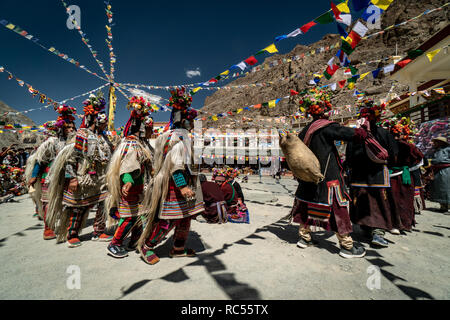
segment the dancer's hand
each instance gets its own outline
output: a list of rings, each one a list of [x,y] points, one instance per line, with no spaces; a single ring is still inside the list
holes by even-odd
[[[123,185],[122,190],[123,197],[124,195],[125,197],[128,196],[128,193],[132,185],[131,182],[127,182],[127,183]]]
[[[33,185],[37,182],[37,178],[35,177],[33,178],[31,178],[28,184],[28,186],[35,186]]]
[[[78,187],[78,180],[75,178],[71,178],[73,179],[70,179],[68,187],[69,189],[72,193],[76,191]]]
[[[189,187],[186,186],[182,188],[181,187],[180,191],[183,197],[187,199],[192,198],[196,195],[195,194]]]

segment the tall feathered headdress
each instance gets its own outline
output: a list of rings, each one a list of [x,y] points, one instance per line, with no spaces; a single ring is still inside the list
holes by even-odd
[[[394,136],[406,141],[411,141],[413,136],[417,133],[417,128],[414,122],[410,119],[406,117],[398,118],[394,117],[389,119],[385,119],[379,123],[382,127],[390,131]]]

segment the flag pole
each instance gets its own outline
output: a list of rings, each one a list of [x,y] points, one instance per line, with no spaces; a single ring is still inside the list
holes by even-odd
[[[109,106],[108,125],[108,131],[114,131],[114,121],[115,115],[116,101],[117,99],[115,93],[115,89],[113,85],[114,84],[110,84],[109,95]]]

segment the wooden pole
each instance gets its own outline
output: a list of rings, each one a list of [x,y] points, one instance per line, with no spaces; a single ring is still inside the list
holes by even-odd
[[[108,131],[114,131],[114,122],[116,105],[116,101],[117,99],[115,93],[115,89],[113,85],[110,85],[109,94],[109,106],[108,125]]]

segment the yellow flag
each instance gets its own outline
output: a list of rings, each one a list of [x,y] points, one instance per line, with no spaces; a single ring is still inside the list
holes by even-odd
[[[277,48],[276,48],[275,44],[271,44],[271,45],[263,49],[264,50],[270,53],[274,53],[278,52]]]
[[[227,70],[221,73],[220,74],[220,75],[225,76],[229,74],[229,70]]]
[[[368,72],[366,73],[360,75],[360,80],[362,80],[371,72]]]
[[[305,109],[302,107],[300,107],[300,111],[303,112],[305,112]]]
[[[268,102],[268,107],[271,108],[275,107],[276,103],[274,102],[277,100],[272,100]]]
[[[350,82],[348,85],[349,90],[350,89],[353,89],[355,85],[355,83],[354,82]]]
[[[243,109],[241,108],[237,110],[236,113],[239,113],[243,111]]]
[[[198,88],[195,88],[191,91],[194,93],[195,93],[201,89],[203,88],[200,87],[196,87]]]
[[[212,117],[213,121],[217,121],[218,120],[217,116],[213,115]]]
[[[150,105],[152,106],[152,109],[158,111],[159,109],[160,108],[156,105],[154,104]]]
[[[311,50],[311,55],[314,55],[315,54],[315,50]]]
[[[11,24],[6,25],[6,28],[13,30],[15,27],[15,25],[10,23]]]
[[[371,0],[372,4],[373,4],[383,10],[386,10],[390,5],[393,1],[394,0]]]
[[[324,76],[323,74],[314,74],[314,76],[320,78]]]
[[[432,60],[436,54],[440,52],[442,50],[440,49],[436,49],[438,50],[431,51],[426,53],[427,56],[430,62],[432,62]]]
[[[348,0],[345,0],[347,1],[341,3],[335,6],[339,9],[340,12],[349,13],[350,13],[350,10],[348,6]]]

